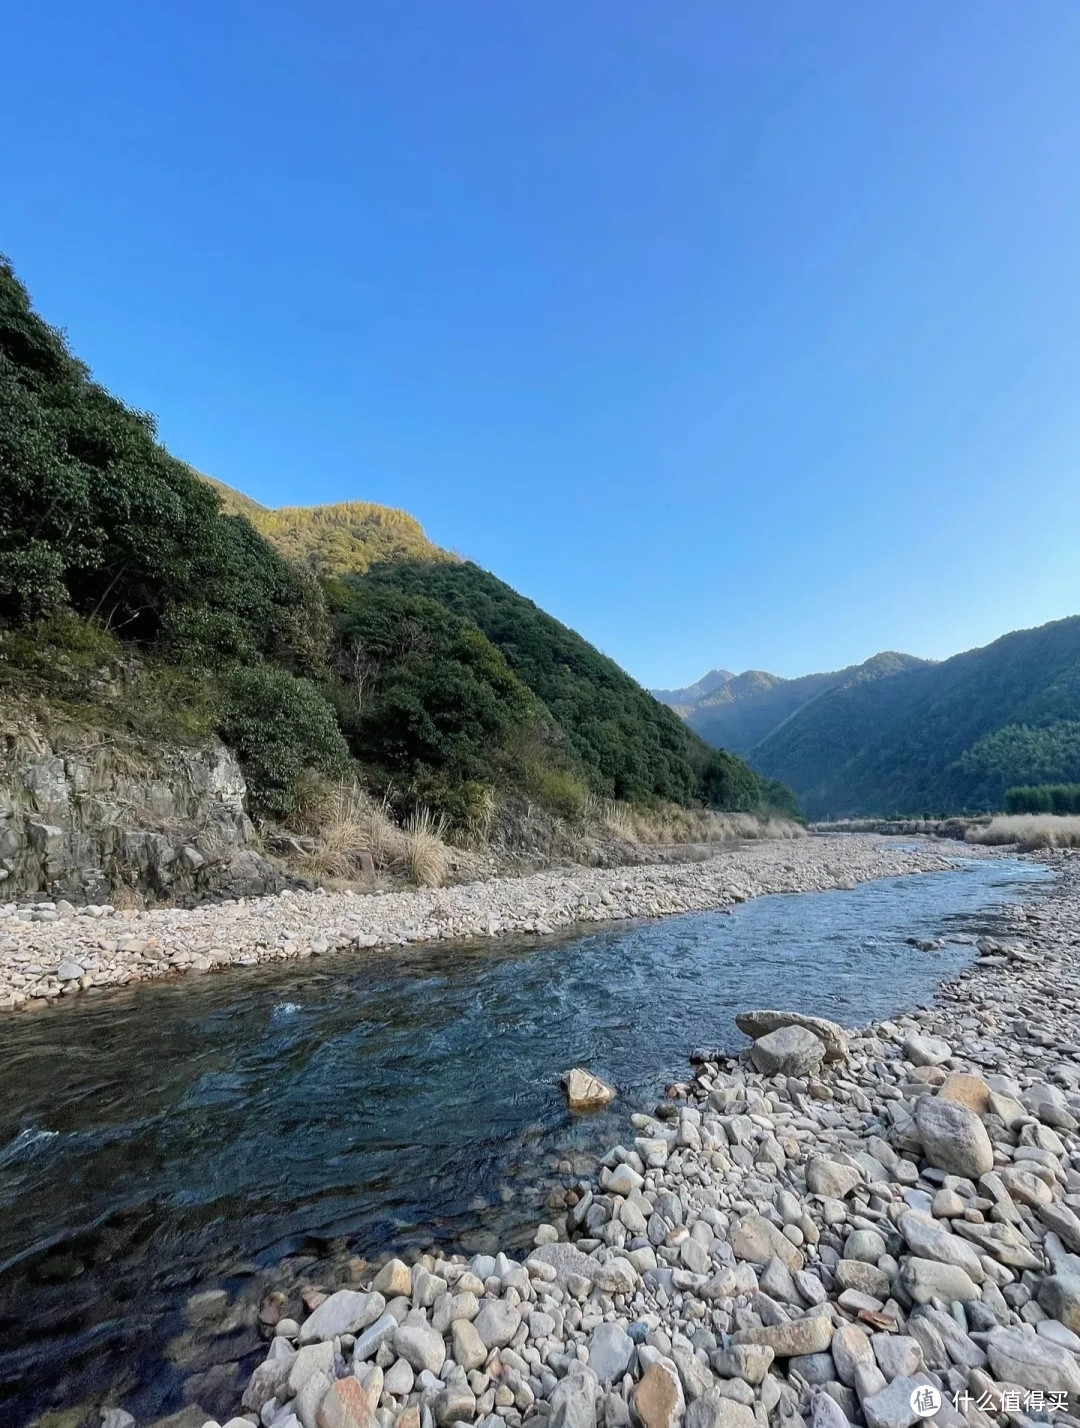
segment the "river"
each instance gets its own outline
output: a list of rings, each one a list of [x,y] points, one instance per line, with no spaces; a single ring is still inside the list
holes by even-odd
[[[188,1296],[220,1285],[254,1304],[275,1266],[288,1256],[313,1255],[320,1262],[433,1244],[469,1250],[528,1243],[551,1186],[629,1134],[628,1111],[653,1104],[667,1082],[685,1075],[695,1045],[740,1046],[733,1016],[748,1007],[785,1005],[856,1025],[929,1001],[938,983],[971,961],[970,939],[927,954],[908,945],[909,936],[967,937],[992,928],[1002,903],[1030,897],[1050,875],[1042,866],[1009,857],[968,861],[956,871],[882,880],[845,891],[762,897],[734,910],[619,924],[578,935],[362,954],[172,982],[72,1002],[0,1021],[0,1422],[25,1425],[42,1411],[96,1403],[109,1393],[144,1422],[182,1406],[185,1392],[212,1411],[212,1390],[196,1378],[215,1362],[237,1362],[213,1380],[240,1383],[259,1355],[256,1331],[243,1323],[211,1342],[183,1334]],[[588,1118],[570,1118],[558,1088],[558,1074],[573,1064],[587,1065],[619,1086],[617,1104]]]

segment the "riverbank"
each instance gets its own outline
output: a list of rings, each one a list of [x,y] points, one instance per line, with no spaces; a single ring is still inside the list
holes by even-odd
[[[735,1060],[709,1052],[652,1116],[640,1115],[592,1181],[570,1181],[528,1258],[429,1256],[368,1271],[358,1263],[348,1288],[298,1284],[264,1301],[260,1317],[273,1342],[230,1423],[292,1428],[446,1428],[455,1423],[562,1428],[675,1428],[764,1428],[770,1423],[909,1428],[922,1416],[947,1425],[1080,1421],[1080,970],[1080,858],[1046,853],[1059,878],[1051,894],[1009,911],[1007,936],[982,941],[975,964],[943,989],[934,1007],[847,1033],[826,1022],[772,1032],[773,1017],[742,1020],[759,1039]]]
[[[574,867],[513,878],[499,878],[440,889],[366,894],[292,891],[188,909],[160,908],[136,912],[98,906],[77,909],[65,903],[0,907],[0,1010],[30,1010],[85,991],[93,993],[168,976],[204,974],[221,969],[419,943],[520,934],[549,935],[560,929],[629,918],[666,916],[733,905],[756,896],[850,887],[867,880],[948,869],[956,863],[947,850],[927,845],[900,847],[868,835],[843,834],[723,848],[707,861],[601,869]]]

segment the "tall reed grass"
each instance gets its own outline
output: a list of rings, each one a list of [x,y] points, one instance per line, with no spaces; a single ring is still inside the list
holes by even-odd
[[[1080,847],[1080,816],[1044,814],[995,815],[988,824],[970,826],[964,835],[968,842],[986,845],[1004,845],[1015,844],[1027,851],[1045,848]]]

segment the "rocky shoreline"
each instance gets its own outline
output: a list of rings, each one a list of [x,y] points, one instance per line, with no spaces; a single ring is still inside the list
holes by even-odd
[[[104,904],[76,908],[67,902],[0,905],[0,1012],[39,1008],[81,992],[95,992],[165,977],[416,943],[520,934],[549,935],[562,928],[629,918],[664,916],[727,906],[761,895],[852,887],[868,880],[954,867],[954,857],[929,843],[902,848],[870,835],[846,834],[757,843],[724,849],[706,861],[603,869],[578,867],[430,890],[364,894],[294,891],[185,909],[119,910]]]
[[[539,1227],[529,1256],[430,1254],[369,1269],[358,1262],[346,1288],[309,1284],[265,1297],[259,1315],[270,1346],[226,1428],[477,1428],[765,1428],[772,1422],[792,1428],[910,1428],[920,1420],[947,1425],[1080,1423],[1080,885],[1080,857],[1046,853],[1059,875],[1051,893],[1007,912],[1008,936],[982,940],[975,964],[943,988],[934,1008],[851,1032],[824,1021],[760,1011],[739,1019],[753,1040],[738,1058],[696,1052],[691,1080],[672,1088],[653,1116],[634,1115],[629,1143],[611,1149],[593,1180],[567,1182],[559,1214]],[[106,1428],[131,1428],[131,1416],[114,1408]],[[202,1425],[197,1408],[168,1422]]]

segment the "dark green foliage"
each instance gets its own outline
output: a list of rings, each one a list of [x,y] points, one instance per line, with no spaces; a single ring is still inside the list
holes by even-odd
[[[1080,616],[1013,634],[938,664],[900,671],[887,678],[832,689],[809,702],[758,743],[747,757],[760,774],[781,779],[792,788],[814,818],[874,815],[943,814],[1001,809],[1009,786],[1080,780]]]
[[[1008,724],[980,740],[963,754],[960,761],[962,769],[982,786],[1007,788],[1011,783],[1042,785],[1069,783],[1080,778],[1080,720],[1061,720],[1043,727],[1020,724]]]
[[[707,791],[701,777],[709,763],[708,752],[671,711],[661,705],[607,657],[503,582],[472,564],[411,564],[374,568],[364,579],[374,585],[433,599],[474,623],[501,652],[510,668],[535,695],[564,734],[593,792],[628,801],[658,798],[687,803],[714,797],[737,801],[715,803],[719,807],[756,806],[756,783],[748,769],[737,777],[727,765],[714,765]]]
[[[224,705],[218,725],[222,738],[238,753],[251,782],[251,796],[255,811],[280,817],[292,811],[300,774],[309,766],[329,775],[343,774],[348,762],[348,748],[338,728],[332,709],[311,682],[274,666],[262,665],[234,670],[224,682]]]
[[[1021,786],[1008,789],[1006,795],[1006,809],[1010,813],[1080,814],[1080,783],[1056,785]]]
[[[764,809],[777,815],[801,822],[805,820],[805,815],[797,797],[789,787],[779,780],[758,775],[761,791],[761,804]]]
[[[153,420],[111,396],[68,351],[63,337],[35,314],[10,265],[0,259],[0,621],[17,624],[42,618],[65,604],[144,644],[165,640],[186,656],[207,660],[270,658],[307,662],[318,657],[320,615],[317,586],[301,578],[245,520],[222,516],[216,492],[156,442]]]
[[[340,721],[354,755],[378,773],[382,781],[425,782],[430,789],[434,775],[449,785],[470,781],[501,782],[518,777],[526,746],[555,737],[545,712],[498,651],[473,624],[436,602],[363,577],[333,584],[330,595],[336,631],[336,700]]]

